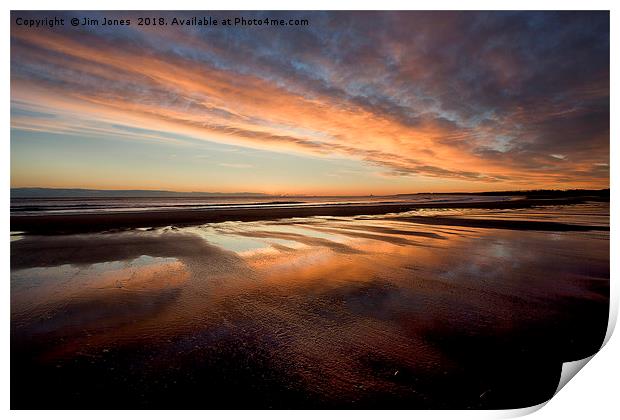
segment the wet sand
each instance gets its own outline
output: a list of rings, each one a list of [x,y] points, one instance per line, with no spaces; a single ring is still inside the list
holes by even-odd
[[[593,203],[579,205],[517,209],[431,211],[427,217],[414,212],[381,215],[301,217],[242,222],[232,221],[69,235],[21,234],[11,241],[11,408],[515,408],[537,404],[553,396],[563,362],[592,355],[600,346],[606,331],[609,300],[609,204]]]
[[[59,234],[101,231],[142,227],[185,226],[232,221],[241,221],[245,222],[300,217],[329,216],[338,217],[348,217],[360,215],[380,215],[390,213],[400,213],[423,209],[445,209],[449,208],[464,209],[521,209],[542,206],[582,204],[588,202],[605,200],[598,197],[568,197],[537,199],[527,198],[517,198],[507,201],[418,203],[405,204],[399,203],[383,203],[336,205],[296,206],[277,208],[261,208],[193,210],[189,209],[136,212],[124,212],[84,214],[11,215],[11,230],[42,234]],[[571,226],[534,224],[526,228],[554,230],[573,230]],[[468,226],[467,221],[460,218],[461,226]],[[506,222],[508,228],[519,227]],[[434,223],[431,219],[427,223]]]

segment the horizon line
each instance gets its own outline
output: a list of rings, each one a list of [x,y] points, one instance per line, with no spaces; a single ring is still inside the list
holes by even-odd
[[[498,194],[503,193],[508,194],[542,192],[598,192],[609,191],[611,187],[601,188],[561,188],[557,189],[549,188],[541,188],[517,190],[456,191],[442,192],[427,191],[384,194],[311,194],[289,193],[271,193],[247,191],[221,192],[223,191],[180,191],[161,189],[112,189],[57,187],[11,187],[11,198],[13,198],[13,191],[20,191],[26,192],[29,190],[36,190],[43,193],[47,191],[52,192],[79,192],[86,193],[90,192],[97,193],[152,193],[167,194],[190,195],[231,196],[247,196],[258,195],[276,197],[276,196],[303,197],[381,197],[413,195],[438,194],[454,195],[459,194],[467,195],[484,194]],[[46,196],[33,197],[24,196],[16,198],[42,198]]]

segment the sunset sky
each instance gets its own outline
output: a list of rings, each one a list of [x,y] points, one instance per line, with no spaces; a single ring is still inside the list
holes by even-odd
[[[283,13],[201,12],[95,13],[11,12],[11,187],[38,187],[132,189],[165,189],[181,191],[246,191],[285,194],[374,194],[550,188],[607,188],[609,184],[609,13],[355,12],[290,12]],[[137,16],[187,17],[308,18],[308,27],[268,27],[138,26]],[[58,17],[122,18],[131,20],[130,27],[85,27],[27,28],[14,23],[18,16],[29,18]]]

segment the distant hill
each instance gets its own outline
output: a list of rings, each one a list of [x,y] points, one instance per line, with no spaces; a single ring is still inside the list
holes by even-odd
[[[581,197],[587,196],[610,199],[610,189],[602,189],[598,190],[586,189],[551,190],[541,189],[539,190],[511,191],[501,191],[477,193],[480,195],[494,196],[495,195],[523,195],[528,198],[539,198],[537,199],[554,198]]]
[[[87,189],[71,189],[49,188],[11,188],[11,198],[72,198],[76,197],[93,198],[103,197],[108,198],[131,197],[145,198],[170,197],[232,197],[236,196],[251,197],[268,197],[268,194],[245,192],[224,193],[218,192],[180,192],[161,190],[109,190]]]
[[[420,194],[431,195],[429,194],[448,195],[465,195],[488,196],[523,196],[527,198],[536,198],[540,199],[549,198],[586,197],[596,197],[609,199],[610,195],[610,188],[594,190],[592,189],[579,189],[557,190],[544,189],[534,190],[514,190],[500,191],[478,192],[460,192],[424,193],[398,194],[395,196],[414,196]]]

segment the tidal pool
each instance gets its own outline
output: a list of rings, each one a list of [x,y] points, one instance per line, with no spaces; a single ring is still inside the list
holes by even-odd
[[[389,216],[365,218],[318,217],[259,222],[228,222],[201,226],[61,236],[20,236],[11,238],[11,394],[13,407],[104,408],[512,408],[538,404],[553,395],[563,362],[590,356],[600,347],[607,327],[609,288],[609,231],[546,231],[479,228],[420,224],[394,220]],[[486,215],[491,218],[537,218],[541,214],[500,212]],[[565,217],[577,223],[584,218],[606,219],[589,211],[574,211]]]

